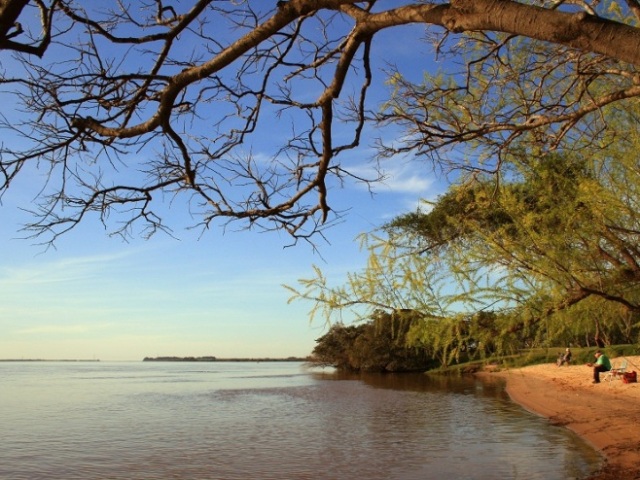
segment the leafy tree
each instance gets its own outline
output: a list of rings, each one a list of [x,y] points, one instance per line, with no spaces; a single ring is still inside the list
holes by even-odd
[[[383,228],[386,235],[369,235],[370,260],[364,271],[351,275],[346,286],[332,288],[320,277],[300,281],[307,289],[293,295],[324,304],[327,318],[333,313],[357,306],[365,312],[373,308],[410,309],[421,313],[424,320],[415,324],[408,336],[411,343],[426,349],[445,366],[474,344],[481,355],[497,352],[508,353],[524,346],[548,346],[555,342],[569,343],[606,344],[616,341],[635,341],[638,334],[640,279],[638,275],[640,219],[636,210],[640,177],[634,156],[618,156],[620,147],[617,143],[612,150],[603,149],[600,157],[588,158],[565,155],[526,156],[512,162],[511,179],[498,184],[476,175],[469,182],[453,187],[436,201],[428,212],[419,211],[398,217]],[[626,148],[634,147],[635,136],[630,136]]]
[[[590,297],[566,310],[556,313],[546,322],[547,334],[548,338],[553,339],[556,345],[573,345],[596,346],[602,347],[615,344],[634,344],[640,342],[640,329],[639,314],[628,309],[621,305],[613,303],[598,297]]]
[[[444,245],[458,268],[475,269],[478,261],[487,266],[498,266],[520,281],[532,285],[538,282],[547,290],[551,285],[558,292],[565,308],[594,294],[619,303],[632,310],[639,310],[632,293],[640,279],[637,268],[640,258],[637,246],[640,217],[629,207],[637,201],[629,186],[640,181],[632,161],[620,160],[610,165],[607,159],[602,166],[596,161],[589,164],[580,158],[574,160],[549,155],[520,164],[521,179],[516,183],[507,183],[498,190],[491,184],[479,182],[450,191],[426,217],[446,218],[446,225],[441,229],[442,220],[434,223],[420,221],[421,214],[402,216],[388,227],[399,231],[392,235],[399,238],[406,227],[419,236],[426,245],[419,247],[423,252],[443,245],[441,235],[444,230],[450,238]]]
[[[449,2],[358,0],[252,0],[142,1],[0,0],[1,97],[6,106],[0,121],[4,140],[0,147],[0,195],[18,180],[22,172],[44,172],[34,218],[27,231],[50,242],[88,217],[97,216],[113,233],[149,235],[172,227],[164,222],[167,205],[187,204],[192,223],[205,229],[216,221],[242,220],[247,228],[284,229],[295,239],[308,238],[342,214],[330,202],[328,192],[345,181],[375,182],[381,178],[362,178],[348,168],[348,153],[369,142],[378,128],[390,126],[378,141],[379,154],[413,153],[427,157],[437,166],[496,172],[503,170],[513,149],[535,146],[541,151],[572,145],[573,149],[597,145],[611,132],[607,120],[615,109],[622,110],[639,95],[640,36],[636,23],[640,13],[638,1],[453,0]],[[407,44],[423,40],[432,54],[417,58],[416,64],[438,63],[442,70],[425,72],[424,81],[414,83],[405,68],[395,68],[394,52],[385,50],[384,35],[390,30],[406,36]],[[254,152],[254,138],[273,131],[274,118],[283,126],[265,151]],[[381,98],[380,88],[385,80],[390,92]]]
[[[326,334],[316,340],[317,344],[312,353],[312,360],[315,364],[334,366],[337,368],[346,370],[351,369],[351,365],[350,354],[353,349],[356,340],[362,332],[364,325],[355,326],[353,325],[348,326],[338,323],[332,325]]]
[[[343,370],[392,372],[421,371],[427,370],[433,363],[427,350],[407,344],[407,336],[411,328],[422,317],[418,312],[406,311],[385,312],[378,310],[373,313],[371,318],[368,322],[357,325],[346,326],[340,323],[332,325],[328,332],[317,340],[317,344],[313,351],[312,359],[315,363],[331,365]]]

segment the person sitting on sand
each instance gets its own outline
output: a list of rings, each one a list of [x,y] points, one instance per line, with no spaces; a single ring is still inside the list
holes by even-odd
[[[587,364],[589,367],[593,366],[593,384],[601,383],[599,377],[600,372],[606,372],[611,370],[611,364],[609,358],[605,355],[598,349],[595,353],[596,362]]]
[[[566,363],[567,364],[571,363],[572,354],[570,350],[570,348],[566,348],[565,352],[564,354],[560,353],[559,353],[557,362],[557,366],[561,366]]]

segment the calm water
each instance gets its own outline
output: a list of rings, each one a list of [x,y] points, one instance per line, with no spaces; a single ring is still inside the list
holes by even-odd
[[[599,466],[600,457],[574,435],[522,410],[508,400],[500,384],[488,384],[472,379],[431,379],[424,375],[401,375],[348,377],[304,369],[299,363],[0,363],[0,480],[186,479],[468,479],[567,479],[584,477]]]

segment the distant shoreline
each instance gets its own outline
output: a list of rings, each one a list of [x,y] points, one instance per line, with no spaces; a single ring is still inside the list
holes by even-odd
[[[197,357],[187,357],[165,356],[159,357],[146,357],[142,360],[145,362],[296,362],[309,361],[308,357],[292,357],[280,358],[258,357],[225,358],[218,358],[213,356]]]
[[[291,357],[281,358],[259,357],[225,358],[207,357],[145,357],[142,362],[255,362],[305,362],[309,361],[309,357]],[[93,362],[91,363],[100,362],[100,359],[28,359],[30,358],[20,359],[0,359],[0,362],[8,363],[13,362],[33,363],[60,362],[78,363]]]

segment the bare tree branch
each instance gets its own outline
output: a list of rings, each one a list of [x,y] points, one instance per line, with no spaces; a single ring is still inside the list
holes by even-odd
[[[73,2],[66,0],[0,0],[0,48],[5,56],[13,51],[15,68],[0,73],[0,96],[16,107],[0,116],[0,128],[6,135],[0,144],[0,196],[26,168],[47,172],[29,232],[53,239],[93,214],[119,234],[164,230],[163,198],[186,204],[196,226],[207,228],[216,220],[242,220],[246,228],[283,229],[296,239],[308,239],[339,218],[342,209],[331,204],[330,190],[350,179],[371,185],[377,180],[352,173],[343,160],[364,143],[373,144],[376,130],[389,127],[394,141],[379,140],[381,154],[413,153],[429,158],[436,167],[500,171],[513,149],[531,146],[542,149],[580,148],[598,141],[607,130],[608,110],[640,97],[640,35],[634,15],[613,17],[596,2],[520,2],[505,0],[453,0],[448,3],[400,1],[388,5],[372,0],[295,0],[276,2],[199,0],[188,6],[168,0],[145,0],[133,8],[124,0]],[[423,26],[433,43],[433,55],[421,60],[454,69],[446,73],[429,70],[422,85],[415,84],[393,67],[394,57],[378,40],[381,35],[411,25]],[[474,154],[462,159],[450,152],[462,145]],[[636,1],[618,0],[625,12],[636,12]],[[406,42],[422,42],[410,31]],[[257,150],[265,136],[271,143]]]

